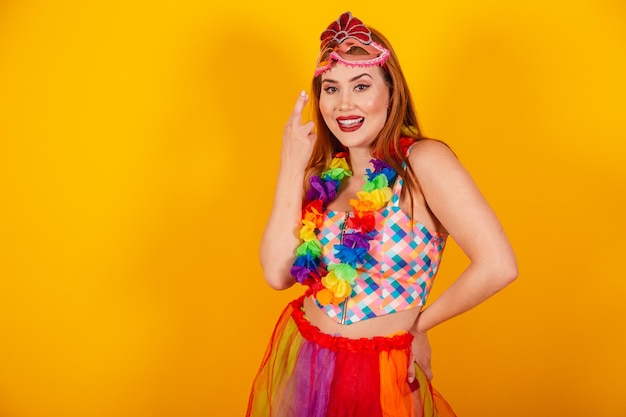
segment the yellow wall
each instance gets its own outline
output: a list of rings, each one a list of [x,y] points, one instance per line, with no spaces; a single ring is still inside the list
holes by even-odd
[[[461,416],[624,416],[626,283],[623,265],[626,163],[626,7],[622,1],[469,1],[409,2],[392,10],[377,1],[362,1],[346,6],[324,0],[307,4],[246,1],[213,6],[207,1],[9,1],[0,2],[0,417],[242,416],[250,385],[278,312],[301,288],[275,293],[262,280],[257,259],[258,242],[270,206],[282,128],[298,92],[309,85],[321,30],[349,6],[355,15],[383,31],[394,43],[412,88],[425,133],[446,140],[465,163],[500,216],[519,256],[520,280],[486,304],[431,331],[435,383]],[[435,290],[436,297],[468,262],[451,241]]]

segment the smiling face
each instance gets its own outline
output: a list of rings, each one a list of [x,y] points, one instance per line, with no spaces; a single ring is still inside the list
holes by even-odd
[[[350,67],[340,63],[335,63],[330,70],[321,75],[321,90],[319,100],[320,113],[329,129],[338,140],[346,147],[369,147],[377,137],[386,122],[390,95],[390,89],[384,78],[383,70],[380,66],[360,67]]]

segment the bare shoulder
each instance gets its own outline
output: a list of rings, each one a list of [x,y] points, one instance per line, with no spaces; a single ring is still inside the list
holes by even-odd
[[[429,172],[461,168],[461,165],[457,157],[448,145],[441,141],[433,139],[422,139],[414,144],[408,157],[408,162],[419,177],[422,174],[428,174]]]

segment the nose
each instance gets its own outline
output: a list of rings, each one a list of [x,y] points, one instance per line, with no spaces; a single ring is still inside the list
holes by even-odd
[[[352,106],[353,104],[351,98],[350,92],[345,90],[341,92],[339,99],[338,106],[338,110],[340,111],[344,111],[349,110]]]

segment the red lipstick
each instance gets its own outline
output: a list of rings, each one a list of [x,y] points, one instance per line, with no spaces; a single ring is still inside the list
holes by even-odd
[[[364,117],[356,116],[348,116],[344,117],[339,117],[336,119],[339,127],[341,131],[346,132],[352,132],[358,130],[362,126],[364,121]]]

